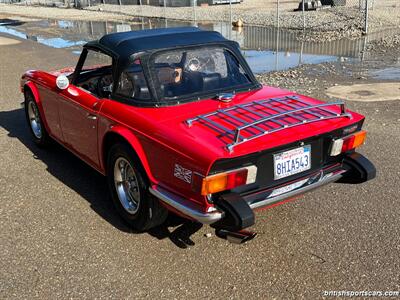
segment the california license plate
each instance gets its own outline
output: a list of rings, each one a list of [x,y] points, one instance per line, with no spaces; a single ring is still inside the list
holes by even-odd
[[[311,145],[305,145],[305,146],[279,153],[274,155],[274,178],[275,180],[287,177],[311,169]]]

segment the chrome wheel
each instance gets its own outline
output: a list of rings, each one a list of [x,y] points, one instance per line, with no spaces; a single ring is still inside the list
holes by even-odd
[[[137,177],[134,170],[128,161],[128,160],[120,156],[114,163],[114,181],[115,187],[119,200],[126,212],[133,215],[138,211],[140,202],[140,193],[138,181]]]
[[[33,133],[34,134],[36,138],[41,139],[42,137],[42,131],[40,117],[39,112],[37,106],[33,101],[29,101],[28,106],[28,111],[29,123]]]

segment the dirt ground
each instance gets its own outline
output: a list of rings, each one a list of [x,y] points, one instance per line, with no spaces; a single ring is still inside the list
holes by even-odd
[[[54,146],[47,150],[37,148],[31,140],[20,103],[22,98],[18,85],[21,74],[29,69],[51,70],[75,64],[77,57],[67,50],[50,48],[35,42],[0,34],[1,69],[0,76],[0,299],[126,298],[175,299],[199,298],[234,299],[321,299],[324,290],[383,291],[400,290],[400,208],[398,179],[400,175],[400,92],[398,100],[379,102],[362,102],[346,101],[348,107],[366,115],[367,143],[359,150],[374,162],[379,172],[376,179],[360,186],[333,184],[307,194],[296,201],[257,213],[257,224],[252,228],[259,235],[249,243],[238,246],[217,238],[209,227],[205,226],[191,236],[196,245],[182,250],[174,234],[178,227],[173,222],[144,234],[135,234],[120,221],[109,199],[104,178],[61,147]],[[374,71],[398,66],[400,54],[398,47],[389,47],[382,41],[372,47],[367,60],[357,64],[345,61],[318,65],[306,65],[284,72],[276,72],[258,76],[260,81],[323,99],[330,99],[326,92],[330,87],[355,84],[398,83],[399,79],[376,78]]]

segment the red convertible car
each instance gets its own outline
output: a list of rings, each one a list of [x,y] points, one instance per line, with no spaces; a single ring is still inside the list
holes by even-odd
[[[218,33],[191,27],[148,30],[109,34],[84,46],[76,67],[53,72],[29,71],[22,76],[21,90],[24,94],[26,116],[34,141],[41,146],[54,139],[102,174],[107,176],[111,197],[121,217],[139,232],[163,223],[169,211],[191,220],[206,224],[244,240],[247,236],[244,230],[255,223],[254,210],[273,205],[331,182],[362,183],[375,177],[375,168],[369,160],[354,150],[365,141],[366,133],[362,128],[364,116],[347,109],[341,101],[327,103],[288,91],[259,84],[242,55],[237,43],[226,39]]]

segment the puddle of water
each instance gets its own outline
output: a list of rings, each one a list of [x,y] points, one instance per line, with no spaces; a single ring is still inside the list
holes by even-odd
[[[258,50],[260,51],[252,50],[242,50],[243,53],[247,61],[251,67],[254,73],[264,73],[273,71],[278,70],[284,70],[295,67],[301,64],[316,64],[326,62],[330,62],[337,61],[339,58],[335,56],[324,55],[306,54],[295,52],[285,51],[287,52],[277,51],[279,52],[272,51]]]
[[[27,39],[27,35],[22,32],[19,31],[12,28],[10,28],[6,26],[0,26],[0,32],[2,33],[6,33],[23,39]]]
[[[108,33],[153,28],[160,28],[182,26],[197,26],[203,29],[218,31],[227,38],[239,43],[250,66],[255,73],[260,73],[278,70],[285,70],[303,64],[316,64],[346,59],[357,61],[361,51],[366,46],[366,39],[352,40],[345,39],[337,41],[320,43],[302,42],[298,41],[298,34],[292,31],[280,30],[276,28],[266,27],[246,26],[237,31],[232,29],[229,23],[220,22],[212,23],[198,23],[151,18],[135,18],[131,24],[126,23],[87,21],[43,20],[21,24],[0,26],[0,32],[7,33],[25,39],[31,39],[51,47],[69,49],[76,55],[80,55],[80,46],[86,42],[97,39]]]
[[[373,71],[369,72],[372,77],[377,79],[386,80],[400,80],[400,64],[396,67],[391,67],[383,69]]]
[[[22,31],[17,30],[13,28],[10,26],[0,26],[0,33],[5,33],[18,37],[22,39],[29,39],[40,43],[54,48],[68,48],[70,47],[82,45],[86,43],[86,41],[78,40],[78,41],[63,39],[65,38],[56,37],[48,38],[38,35],[39,36],[33,35],[29,35]]]
[[[40,37],[36,37],[38,42],[51,47],[58,48],[67,48],[75,46],[82,45],[86,43],[85,41],[71,41],[60,38],[50,38],[48,39]]]

